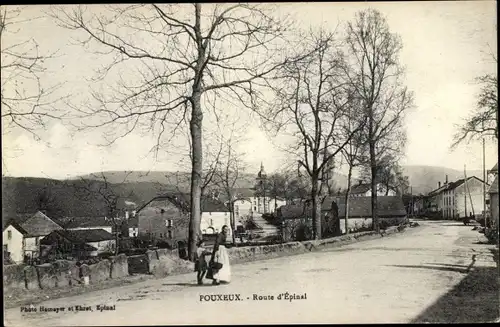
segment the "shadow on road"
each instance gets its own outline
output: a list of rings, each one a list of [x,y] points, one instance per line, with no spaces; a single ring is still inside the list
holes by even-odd
[[[194,287],[207,286],[208,284],[199,285],[195,283],[185,283],[179,282],[177,283],[164,283],[161,285],[166,286],[185,286]]]
[[[468,272],[468,268],[467,266],[455,265],[451,266],[439,264],[431,264],[427,265],[391,265],[392,267],[407,268],[429,269],[436,270],[453,272],[466,273]]]
[[[469,323],[492,322],[496,320],[499,316],[499,308],[500,304],[499,297],[498,271],[496,267],[476,267],[470,271],[462,281],[451,290],[440,298],[432,305],[415,318],[411,323]]]

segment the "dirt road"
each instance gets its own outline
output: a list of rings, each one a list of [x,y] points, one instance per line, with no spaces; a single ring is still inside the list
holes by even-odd
[[[144,325],[191,324],[302,323],[374,323],[434,321],[438,322],[493,321],[498,315],[498,285],[494,275],[497,270],[493,254],[496,247],[478,243],[482,235],[456,222],[419,222],[421,226],[396,235],[318,252],[232,266],[232,281],[229,285],[213,286],[196,286],[194,274],[169,277],[159,280],[150,280],[133,285],[99,291],[77,296],[45,302],[34,306],[37,312],[20,312],[31,308],[16,308],[5,310],[5,326]],[[42,308],[64,308],[63,312],[40,312]],[[89,308],[93,311],[68,311],[69,307]],[[105,306],[111,310],[98,311],[97,305]],[[285,296],[286,291],[296,300]]]

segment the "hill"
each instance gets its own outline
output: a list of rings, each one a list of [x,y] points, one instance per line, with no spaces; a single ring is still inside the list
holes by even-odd
[[[413,194],[426,194],[438,187],[438,182],[444,183],[448,174],[448,182],[455,181],[464,177],[464,172],[450,168],[442,167],[418,165],[409,165],[403,167],[404,174],[409,177],[410,184],[413,188]],[[474,176],[482,179],[482,171],[478,170],[471,170],[467,171],[467,177]]]
[[[404,174],[409,177],[410,184],[413,189],[413,194],[425,194],[437,188],[438,182],[444,183],[447,174],[449,182],[463,178],[463,171],[453,169],[444,167],[419,165],[408,165],[403,167]],[[179,172],[157,171],[146,172],[136,171],[131,172],[115,171],[104,172],[108,181],[114,183],[121,183],[125,180],[128,182],[141,182],[158,183],[181,189],[184,192],[189,192],[190,186],[190,173],[186,172]],[[253,187],[255,182],[255,174],[247,173],[243,173],[237,183],[237,187],[242,188],[246,188]],[[341,188],[344,189],[347,184],[347,176],[338,173],[333,176],[335,184],[335,189]],[[467,171],[468,176],[475,176],[482,179],[482,171],[478,170]],[[81,177],[88,178],[93,178],[98,180],[102,180],[101,173],[95,173]],[[353,179],[352,183],[356,183],[356,179]]]
[[[108,182],[117,184],[126,182],[127,183],[145,183],[160,184],[181,190],[186,193],[190,188],[190,180],[191,172],[149,171],[108,171],[100,173],[93,173],[82,176],[76,176],[79,178],[101,180],[106,179]],[[255,180],[255,174],[241,173],[235,187],[242,188],[249,188],[254,186]]]

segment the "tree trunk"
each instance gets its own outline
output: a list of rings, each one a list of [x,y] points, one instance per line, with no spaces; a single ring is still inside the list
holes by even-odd
[[[348,234],[349,232],[348,226],[349,210],[349,199],[351,186],[352,170],[352,165],[349,165],[347,184],[347,188],[345,198],[345,234]]]
[[[197,248],[196,245],[200,232],[201,214],[201,201],[203,178],[203,167],[202,162],[203,158],[202,139],[202,130],[203,114],[201,106],[202,84],[203,76],[203,70],[206,54],[203,45],[203,38],[201,34],[201,4],[195,3],[195,31],[197,47],[198,52],[194,79],[192,89],[192,94],[190,100],[192,109],[191,113],[190,128],[190,133],[192,145],[192,163],[191,186],[191,213],[189,225],[188,250],[188,254],[189,260],[194,261]]]
[[[114,254],[117,255],[118,255],[119,251],[119,248],[118,225],[115,219],[115,218],[112,219],[114,220],[113,222],[115,229],[115,249]]]
[[[379,228],[377,212],[377,170],[375,156],[375,144],[371,141],[369,147],[370,153],[371,177],[371,190],[372,194],[371,198],[372,218],[373,231],[374,230],[378,232]]]
[[[192,115],[190,123],[190,130],[192,146],[192,163],[191,186],[191,211],[189,226],[188,251],[189,260],[193,261],[196,253],[196,244],[200,233],[201,213],[201,198],[202,176],[202,159],[203,155],[202,146],[202,126],[203,114],[201,108],[201,93],[195,91],[192,98]]]
[[[317,240],[317,239],[321,239],[321,202],[319,194],[319,182],[318,178],[313,177],[312,194],[312,216],[313,234],[313,238]]]
[[[230,211],[230,222],[231,230],[232,240],[233,246],[235,243],[235,232],[236,228],[235,224],[234,205],[234,201],[232,196],[229,197],[230,201],[229,209]]]

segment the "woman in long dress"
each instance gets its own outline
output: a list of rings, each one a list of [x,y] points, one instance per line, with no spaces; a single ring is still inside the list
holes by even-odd
[[[212,268],[210,263],[208,268],[212,270],[212,277],[214,285],[218,285],[221,283],[229,283],[231,280],[231,269],[229,260],[229,256],[225,245],[228,233],[228,226],[224,225],[221,231],[218,235],[215,242],[212,255],[211,262],[222,264],[222,267],[219,269]]]

